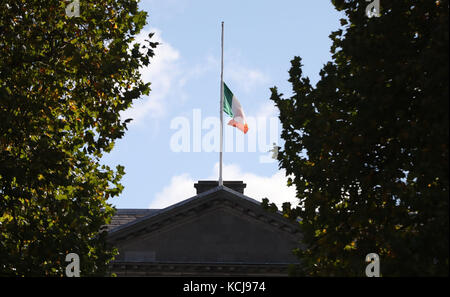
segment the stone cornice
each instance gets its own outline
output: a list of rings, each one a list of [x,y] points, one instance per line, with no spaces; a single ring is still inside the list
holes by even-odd
[[[256,263],[252,264],[244,263],[174,263],[140,262],[119,262],[115,261],[110,264],[110,270],[120,276],[205,276],[288,276],[288,263],[271,264],[265,263]]]

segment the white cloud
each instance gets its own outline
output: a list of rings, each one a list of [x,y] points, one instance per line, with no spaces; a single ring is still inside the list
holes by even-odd
[[[260,106],[255,115],[256,118],[264,118],[268,119],[272,117],[278,117],[279,114],[279,110],[278,109],[272,101],[268,101],[260,105]]]
[[[225,53],[225,59],[224,72],[225,80],[230,81],[230,84],[235,85],[242,89],[244,91],[248,93],[253,91],[260,86],[269,82],[271,77],[261,70],[248,65],[246,62],[247,58],[243,57],[239,50],[231,49]],[[220,59],[216,61],[219,63]]]
[[[248,172],[242,172],[241,168],[235,164],[228,165],[224,164],[223,173],[227,180],[242,180],[247,185],[244,191],[245,195],[259,201],[266,197],[277,205],[281,209],[282,202],[290,202],[293,206],[297,205],[298,201],[296,197],[295,187],[286,187],[287,179],[285,176],[285,171],[281,170],[268,177],[261,176]],[[173,177],[169,185],[165,187],[162,191],[156,194],[154,199],[149,206],[149,208],[163,208],[186,199],[195,195],[194,182],[196,182],[189,174],[185,173]],[[207,180],[217,180],[218,168],[218,163],[215,163],[213,173]]]
[[[156,209],[164,208],[171,205],[183,200],[187,199],[195,195],[194,180],[187,174],[183,174],[176,176],[172,177],[170,184],[164,188],[161,192],[157,193],[152,201],[149,206],[149,208],[158,208]]]
[[[153,31],[155,34],[150,41],[160,43],[155,50],[155,56],[150,60],[150,64],[146,67],[141,67],[141,77],[144,82],[151,82],[151,91],[149,96],[144,96],[135,102],[131,108],[121,113],[122,119],[133,118],[132,123],[136,123],[145,117],[158,118],[165,115],[166,111],[166,106],[165,102],[170,93],[174,91],[174,87],[180,74],[180,68],[178,62],[180,55],[179,51],[174,48],[167,42],[162,39],[160,30],[154,28],[141,31],[135,38],[135,43],[144,44],[144,39],[148,39],[148,34]]]
[[[268,76],[261,71],[257,69],[250,68],[233,62],[227,69],[227,76],[236,84],[246,92],[252,91],[256,87],[260,85],[268,82],[269,80]]]
[[[283,202],[291,202],[292,205],[297,205],[298,200],[295,196],[296,194],[295,187],[287,187],[287,178],[284,170],[277,171],[276,173],[268,177],[258,175],[248,172],[242,172],[241,168],[237,165],[233,164],[228,165],[224,164],[223,170],[223,174],[226,178],[226,180],[242,180],[247,185],[244,191],[245,195],[259,201],[266,197],[272,202],[274,202],[280,209]],[[219,164],[217,162],[214,169],[215,175],[211,176],[211,179],[216,179]]]
[[[240,53],[236,51],[231,51],[226,53],[225,53],[224,76],[224,80],[229,82],[228,85],[236,86],[248,93],[254,90],[263,84],[267,83],[271,80],[267,74],[260,70],[246,65]],[[188,78],[204,75],[207,72],[213,70],[220,71],[220,57],[218,58],[212,55],[208,55],[205,60],[205,62],[194,67],[192,71],[187,74]]]
[[[184,86],[188,81],[193,79],[197,79],[201,77],[211,71],[219,69],[220,66],[217,60],[211,55],[207,55],[202,63],[197,64],[191,67],[189,67],[189,69],[183,73],[183,77],[179,80],[179,83],[180,87]]]

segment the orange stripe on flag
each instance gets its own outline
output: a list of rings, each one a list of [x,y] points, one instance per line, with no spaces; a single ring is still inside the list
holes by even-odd
[[[248,127],[247,123],[243,124],[238,122],[233,119],[231,119],[228,123],[228,125],[235,127],[244,132],[244,134],[246,134],[248,130]]]

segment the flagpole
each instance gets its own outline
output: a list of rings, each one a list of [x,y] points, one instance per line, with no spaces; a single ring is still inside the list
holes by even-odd
[[[220,100],[220,152],[219,173],[219,186],[223,186],[222,172],[223,152],[223,98],[224,94],[223,89],[223,60],[224,38],[224,23],[222,20],[222,24],[221,45],[221,71]]]

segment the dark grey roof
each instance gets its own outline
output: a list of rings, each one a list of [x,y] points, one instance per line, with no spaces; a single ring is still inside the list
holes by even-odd
[[[113,217],[110,224],[107,225],[107,230],[109,231],[115,228],[125,224],[129,223],[147,215],[153,214],[158,212],[161,209],[117,209],[116,213]]]

